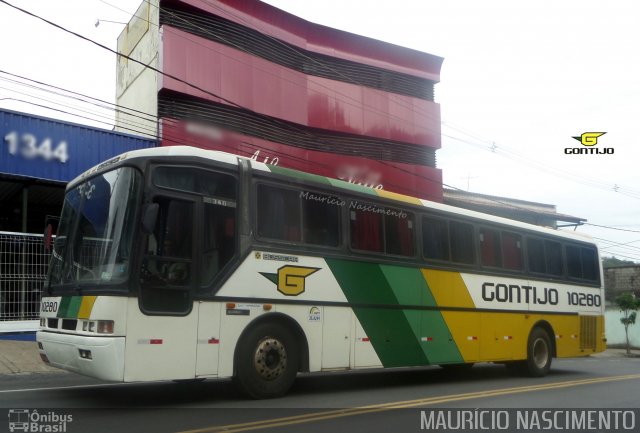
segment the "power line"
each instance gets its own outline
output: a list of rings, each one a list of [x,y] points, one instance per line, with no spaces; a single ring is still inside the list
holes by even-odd
[[[4,0],[0,0],[0,2],[5,4],[31,16],[39,19],[53,26],[98,46],[124,58],[128,59],[158,73],[173,79],[195,89],[219,99],[231,105],[253,112],[255,111],[249,109],[209,91],[170,74],[167,74],[149,65],[125,55],[117,52],[108,47],[105,46],[56,24],[34,14],[12,5]],[[436,182],[432,179],[430,179],[405,170],[407,172],[413,175],[431,182]],[[305,134],[321,142],[318,138],[306,131],[301,131]],[[456,137],[450,136],[448,137],[464,142],[465,141]],[[512,204],[508,204],[515,209],[519,207]],[[504,202],[497,201],[498,203],[505,204]],[[299,128],[293,128],[300,132]],[[460,188],[451,187],[458,190]],[[447,185],[445,186],[452,187]]]

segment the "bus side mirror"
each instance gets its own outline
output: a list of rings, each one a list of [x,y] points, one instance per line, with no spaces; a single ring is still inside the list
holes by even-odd
[[[159,203],[152,203],[147,206],[145,210],[142,222],[142,226],[144,234],[149,234],[153,233],[156,225],[159,209]]]
[[[45,228],[43,239],[44,243],[44,249],[46,253],[49,253],[51,249],[51,244],[53,233],[53,228],[51,224],[48,224]]]

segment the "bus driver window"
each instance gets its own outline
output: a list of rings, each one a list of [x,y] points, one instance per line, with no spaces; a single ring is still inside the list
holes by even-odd
[[[143,274],[145,279],[154,284],[180,286],[190,285],[190,272],[192,256],[192,235],[189,231],[191,226],[188,222],[192,221],[193,207],[192,203],[175,200],[157,199],[160,206],[158,218],[154,232],[148,236],[145,262],[143,266]]]

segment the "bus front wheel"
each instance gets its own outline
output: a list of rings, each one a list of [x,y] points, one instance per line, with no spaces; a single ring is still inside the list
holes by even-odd
[[[279,397],[285,394],[292,385],[297,373],[299,361],[297,351],[295,347],[295,338],[289,330],[279,324],[269,323],[262,323],[250,329],[239,343],[236,361],[236,374],[234,378],[241,391],[252,398],[259,399]]]

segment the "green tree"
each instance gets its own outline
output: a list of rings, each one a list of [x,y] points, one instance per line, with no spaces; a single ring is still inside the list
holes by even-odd
[[[640,299],[636,299],[632,293],[622,293],[615,298],[615,303],[623,314],[623,317],[619,319],[625,328],[626,344],[627,355],[630,355],[630,346],[628,332],[628,327],[636,323],[636,311],[640,306]]]
[[[625,260],[621,260],[615,257],[603,257],[602,259],[604,268],[620,267],[623,266],[638,265],[638,263],[631,261]]]

